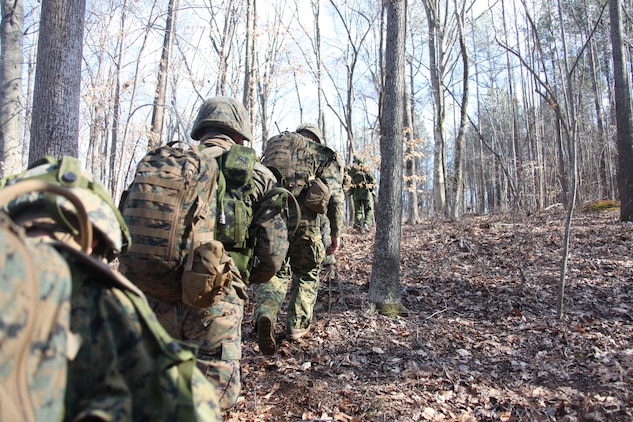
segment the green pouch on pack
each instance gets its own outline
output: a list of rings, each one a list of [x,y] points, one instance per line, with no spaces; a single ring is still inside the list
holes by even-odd
[[[251,182],[254,168],[257,157],[254,149],[241,145],[233,145],[229,151],[223,156],[223,170],[226,178],[233,184],[242,185]]]

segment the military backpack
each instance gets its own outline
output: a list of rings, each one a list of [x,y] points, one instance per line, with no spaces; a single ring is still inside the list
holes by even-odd
[[[325,163],[319,155],[324,148],[318,144],[297,133],[287,131],[268,139],[262,158],[262,163],[271,169],[277,178],[279,183],[285,188],[296,198],[303,202],[307,208],[317,213],[322,213],[326,212],[331,194],[331,189],[321,177],[321,171],[334,157],[326,157]]]
[[[215,240],[218,178],[219,169],[215,159],[201,154],[196,147],[186,144],[186,148],[177,148],[173,142],[149,152],[138,164],[134,180],[122,196],[120,209],[132,235],[133,243],[130,251],[119,258],[121,272],[137,285],[149,296],[166,301],[181,301],[191,306],[202,307],[210,306],[217,292],[231,282],[231,262],[221,242]]]
[[[244,282],[249,283],[250,273],[255,259],[254,254],[257,238],[252,224],[259,216],[254,214],[254,205],[253,200],[256,188],[253,176],[255,165],[258,160],[254,149],[234,143],[228,151],[218,146],[200,146],[202,154],[215,157],[219,168],[217,206],[216,239],[222,242],[240,273]],[[288,197],[292,195],[284,188],[278,187],[268,191],[263,197],[257,199],[261,203],[274,196],[278,196],[275,202],[275,209],[271,210],[259,209],[259,213],[271,212],[276,213],[286,212]]]
[[[0,275],[1,281],[0,326],[4,327],[0,332],[0,421],[29,421],[60,420],[63,413],[64,392],[67,376],[67,348],[70,319],[70,298],[72,281],[69,267],[59,253],[47,244],[29,241],[22,228],[15,224],[4,211],[0,209]],[[0,208],[19,195],[39,191],[55,192],[64,196],[80,207],[81,203],[68,191],[42,181],[29,181],[20,183],[0,191]],[[92,234],[89,228],[84,234],[82,243],[86,248]],[[81,208],[85,222],[85,210]]]

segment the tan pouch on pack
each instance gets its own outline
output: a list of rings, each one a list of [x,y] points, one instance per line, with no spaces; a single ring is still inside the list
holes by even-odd
[[[215,240],[211,240],[195,248],[192,255],[188,256],[184,271],[181,279],[182,289],[182,299],[183,303],[189,306],[197,308],[205,308],[211,306],[215,297],[220,291],[224,287],[230,286],[232,280],[231,265],[231,258],[226,252],[221,242]]]
[[[306,201],[305,203],[307,208],[317,213],[325,213],[331,196],[331,190],[325,181],[317,177],[310,181],[306,196]]]

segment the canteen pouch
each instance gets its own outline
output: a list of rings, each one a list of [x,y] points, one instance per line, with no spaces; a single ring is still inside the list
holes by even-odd
[[[187,262],[181,279],[182,291],[182,302],[187,305],[196,308],[205,308],[211,306],[217,294],[225,287],[230,286],[232,280],[231,267],[231,258],[226,252],[221,242],[215,240],[211,240],[201,245],[194,249],[187,258]]]
[[[325,213],[331,196],[331,190],[325,181],[318,177],[310,180],[306,195],[305,204],[307,208],[317,213]]]

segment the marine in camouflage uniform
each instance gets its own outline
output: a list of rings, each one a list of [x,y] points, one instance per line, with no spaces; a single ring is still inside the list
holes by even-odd
[[[242,280],[239,274],[235,274],[230,288],[225,290],[210,307],[202,309],[192,308],[182,303],[166,302],[150,298],[154,311],[169,333],[173,336],[195,344],[198,349],[198,365],[202,371],[216,386],[219,391],[222,409],[227,409],[234,405],[238,398],[241,388],[240,366],[241,352],[241,327],[247,295],[247,283],[263,283],[269,280],[281,266],[288,248],[286,223],[278,212],[273,212],[275,205],[275,196],[262,200],[270,190],[277,187],[275,176],[262,163],[256,162],[254,169],[253,180],[256,186],[246,203],[252,206],[255,218],[250,225],[256,236],[255,253],[255,264],[251,270],[249,280]],[[217,157],[235,145],[253,139],[247,113],[243,105],[234,99],[227,97],[211,97],[201,105],[190,136],[195,140],[199,140],[202,153]]]
[[[256,302],[253,313],[256,324],[260,349],[266,354],[273,354],[276,349],[274,330],[278,313],[284,300],[290,283],[286,327],[286,335],[291,340],[298,340],[309,332],[318,292],[321,266],[327,254],[332,254],[338,249],[343,225],[343,215],[344,197],[342,189],[343,164],[338,154],[323,144],[321,131],[313,124],[305,124],[298,127],[296,132],[309,139],[309,147],[314,150],[322,170],[321,177],[326,181],[332,192],[326,214],[318,214],[306,207],[302,200],[303,194],[299,195],[301,217],[296,234],[291,238],[287,258],[281,270],[267,283],[257,286],[256,293]],[[321,218],[328,218],[330,227],[330,247],[326,250],[322,240],[321,225]],[[289,227],[294,227],[297,217],[296,212],[290,206]]]
[[[7,186],[26,180],[44,180],[65,186],[80,199],[86,210],[95,235],[89,255],[79,250],[75,238],[77,234],[77,215],[67,201],[60,202],[38,193],[21,196],[10,204],[7,209],[12,218],[31,236],[40,236],[40,241],[54,246],[63,257],[72,275],[72,286],[69,341],[66,353],[69,358],[63,420],[70,421],[87,419],[104,420],[177,420],[181,410],[180,386],[165,379],[156,380],[156,368],[173,362],[166,362],[162,347],[177,348],[179,344],[172,339],[167,346],[158,342],[157,338],[170,339],[151,311],[142,292],[121,275],[113,272],[107,263],[130,246],[130,236],[118,210],[101,184],[90,174],[81,170],[79,160],[73,157],[64,157],[59,163],[48,157],[37,162],[23,174],[8,179]],[[222,421],[218,397],[212,384],[205,379],[201,372],[192,366],[193,409],[189,408],[194,420]],[[46,388],[52,390],[52,385],[47,383]],[[55,420],[49,415],[44,420]]]
[[[369,226],[373,225],[374,213],[374,200],[373,195],[376,185],[376,179],[371,170],[364,159],[360,158],[355,158],[353,164],[346,171],[350,175],[351,181],[350,192],[352,196],[354,209],[354,228],[360,232],[368,230]]]

